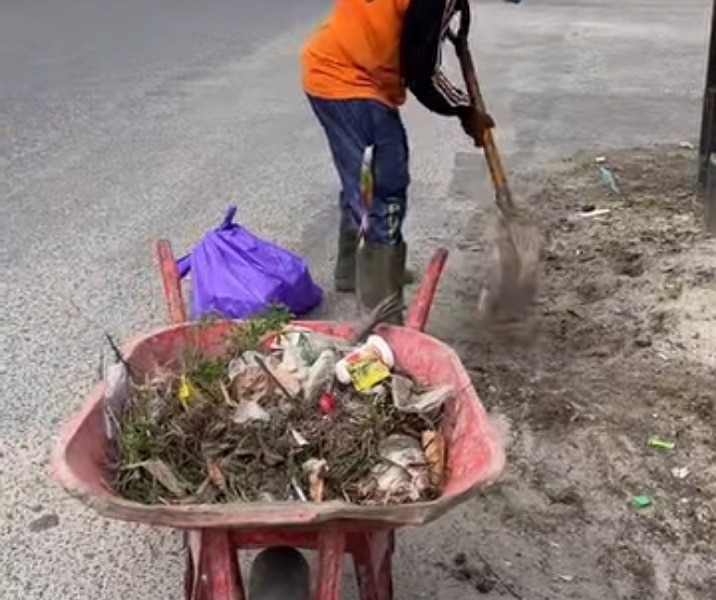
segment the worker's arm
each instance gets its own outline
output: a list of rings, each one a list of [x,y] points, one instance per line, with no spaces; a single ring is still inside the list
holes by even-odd
[[[459,117],[464,130],[480,146],[484,129],[494,126],[492,119],[487,115],[478,111],[473,107],[467,94],[449,81],[441,69],[441,52],[450,23],[457,13],[469,10],[468,0],[410,0],[405,15],[401,40],[401,71],[405,84],[420,103],[433,112],[443,115]]]
[[[447,29],[451,20],[467,0],[410,0],[405,16],[401,41],[401,71],[406,85],[417,99],[427,108],[433,112],[447,116],[457,116],[470,110],[470,102],[466,93],[451,83],[441,69],[441,52]]]

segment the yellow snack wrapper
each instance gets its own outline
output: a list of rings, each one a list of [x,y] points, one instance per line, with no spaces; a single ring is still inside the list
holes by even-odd
[[[357,391],[362,392],[366,391],[374,387],[381,382],[390,377],[390,370],[384,363],[377,359],[370,358],[348,363],[346,367],[351,377],[353,384]]]

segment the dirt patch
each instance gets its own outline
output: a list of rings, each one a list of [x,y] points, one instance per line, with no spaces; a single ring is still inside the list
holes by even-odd
[[[529,558],[511,579],[530,598],[704,599],[716,589],[716,386],[716,244],[704,234],[696,208],[695,152],[679,148],[611,152],[600,165],[593,155],[579,155],[549,175],[545,187],[532,200],[545,236],[541,299],[536,311],[537,334],[517,347],[485,333],[478,341],[462,341],[462,354],[486,406],[509,419],[509,469],[498,491],[485,494],[484,511],[502,523],[506,540],[520,539],[519,549],[510,544],[493,551],[502,561],[513,560],[516,552]],[[648,438],[656,435],[677,443],[673,451],[649,447]],[[613,173],[620,193],[610,190],[600,166]],[[652,505],[637,509],[631,502],[636,495],[647,495]]]
[[[53,513],[48,513],[32,521],[28,525],[28,530],[32,533],[39,533],[58,526],[60,522],[59,517]]]

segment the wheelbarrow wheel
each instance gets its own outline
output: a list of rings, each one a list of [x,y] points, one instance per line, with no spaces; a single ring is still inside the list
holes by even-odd
[[[310,569],[307,561],[299,551],[291,547],[272,547],[264,550],[257,556],[252,565],[249,578],[248,600],[309,600],[310,594]]]

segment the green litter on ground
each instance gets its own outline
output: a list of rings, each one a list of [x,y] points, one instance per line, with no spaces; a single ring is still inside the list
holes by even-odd
[[[668,440],[657,436],[651,436],[648,441],[648,445],[653,448],[667,450],[674,450],[676,446],[676,442],[672,440]]]
[[[646,508],[652,505],[653,501],[649,496],[645,495],[637,495],[632,498],[632,504],[635,508],[642,509]]]

